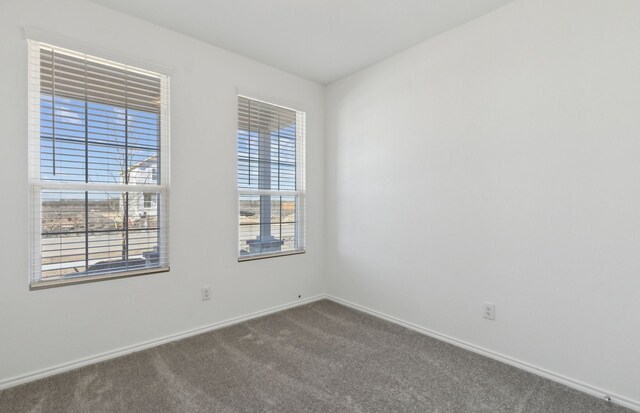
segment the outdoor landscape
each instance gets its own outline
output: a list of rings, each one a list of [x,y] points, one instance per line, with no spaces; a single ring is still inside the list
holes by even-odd
[[[284,251],[296,249],[295,242],[296,218],[296,204],[295,197],[286,197],[272,196],[270,204],[271,216],[269,228],[270,235],[277,239],[284,241],[281,250]],[[240,201],[240,229],[239,246],[242,256],[244,251],[248,254],[248,246],[247,241],[259,239],[261,232],[261,227],[260,223],[261,211],[261,205],[260,196],[241,196]]]
[[[101,199],[90,200],[85,211],[85,199],[65,199],[45,200],[42,204],[42,278],[70,275],[84,272],[97,264],[106,260],[121,260],[126,257],[134,265],[140,265],[144,253],[153,252],[158,243],[157,216],[153,214],[125,217],[120,196],[112,194]],[[128,230],[128,244],[126,243],[125,226]]]

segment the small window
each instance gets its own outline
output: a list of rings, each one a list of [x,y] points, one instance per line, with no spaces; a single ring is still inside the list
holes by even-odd
[[[163,75],[34,41],[29,41],[29,139],[31,242],[31,287],[36,288],[168,270],[168,231],[169,169],[168,144],[168,78]],[[162,179],[152,179],[152,167]],[[159,205],[157,209],[147,208],[155,202]]]
[[[238,163],[237,181],[239,193],[239,260],[244,260],[304,252],[305,185],[304,174],[305,113],[241,96],[238,97],[238,124],[237,139]]]
[[[153,194],[149,194],[148,193],[144,194],[144,208],[147,209],[152,207],[152,200]]]

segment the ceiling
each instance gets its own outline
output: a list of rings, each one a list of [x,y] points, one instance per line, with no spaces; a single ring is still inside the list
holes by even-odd
[[[137,0],[91,0],[97,3],[137,17],[322,84],[327,84],[421,42],[429,38],[511,2],[512,0]]]

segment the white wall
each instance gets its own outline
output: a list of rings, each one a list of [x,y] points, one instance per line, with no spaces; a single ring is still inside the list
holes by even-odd
[[[323,87],[175,33],[84,1],[66,0],[46,1],[1,0],[0,5],[0,137],[2,141],[0,178],[3,191],[0,220],[0,382],[34,371],[287,303],[324,292],[322,277],[324,250],[324,140]],[[79,41],[109,52],[171,68],[172,195],[171,200],[171,269],[169,273],[29,292],[28,287],[27,260],[27,46],[22,33],[25,25]],[[235,179],[236,133],[236,91],[238,87],[307,111],[308,186],[308,254],[243,263],[237,263],[236,192]],[[200,288],[205,285],[212,286],[213,301],[200,301]]]
[[[329,293],[350,301],[634,400],[640,402],[640,23],[640,3],[636,0],[520,0],[329,86],[326,99],[327,129],[327,241]],[[495,302],[497,317],[494,322],[481,318],[481,302]]]
[[[640,235],[640,3],[634,0],[521,0],[330,86],[327,93],[328,152],[325,160],[323,90],[320,86],[175,33],[87,2],[75,0],[0,1],[0,123],[2,182],[6,194],[0,208],[0,382],[60,364],[246,314],[324,292],[325,244],[329,258],[327,277],[331,294],[552,371],[640,402]],[[172,156],[171,273],[28,292],[27,261],[27,185],[26,44],[21,31],[25,24],[128,57],[172,68]],[[308,111],[308,254],[246,263],[236,263],[235,120],[236,87]],[[497,319],[493,323],[479,317],[482,300],[497,304]],[[200,302],[200,286],[212,285],[214,300]]]

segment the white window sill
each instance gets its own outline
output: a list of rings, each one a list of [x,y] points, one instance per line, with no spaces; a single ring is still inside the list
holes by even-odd
[[[110,280],[121,278],[125,278],[150,274],[169,272],[171,268],[167,267],[158,267],[154,268],[149,268],[132,271],[111,273],[87,276],[80,276],[72,278],[61,278],[53,280],[48,280],[32,282],[30,285],[30,290],[37,290],[64,286]]]

